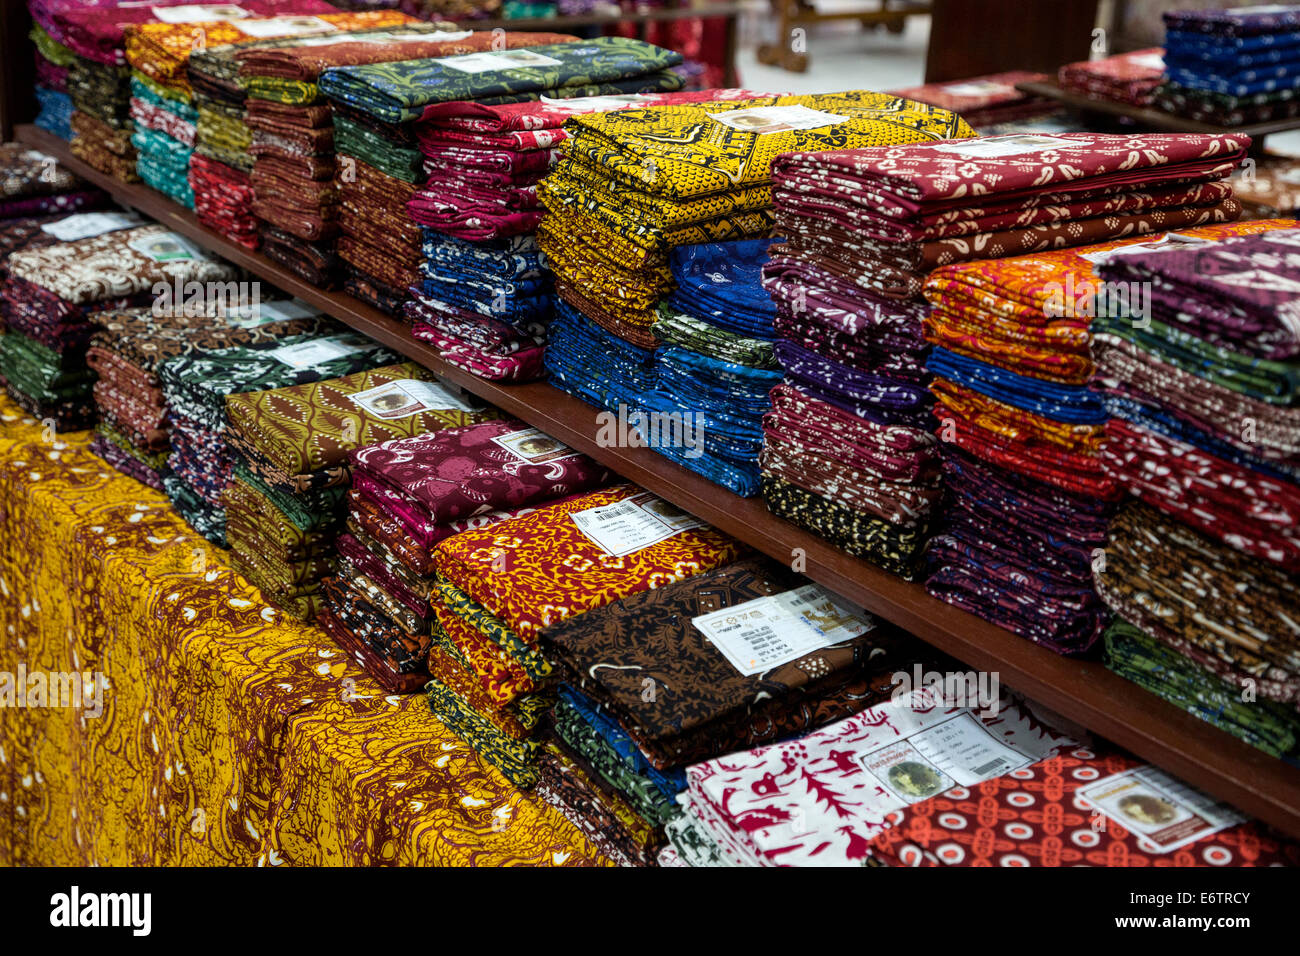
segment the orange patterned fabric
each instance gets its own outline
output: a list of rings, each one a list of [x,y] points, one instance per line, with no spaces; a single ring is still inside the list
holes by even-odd
[[[94,671],[106,677],[100,717],[74,707],[6,708],[0,732],[0,865],[360,865],[386,863],[421,865],[609,865],[609,861],[554,809],[517,789],[432,716],[423,697],[389,696],[320,631],[288,620],[175,515],[164,497],[114,471],[86,450],[87,433],[55,436],[0,400],[0,654],[34,672]]]
[[[570,515],[647,494],[635,486],[626,484],[564,500],[523,516],[459,534],[439,544],[435,560],[440,572],[529,643],[546,627],[627,596],[707,571],[737,559],[744,546],[708,526],[683,531],[622,557],[613,557],[580,530]]]

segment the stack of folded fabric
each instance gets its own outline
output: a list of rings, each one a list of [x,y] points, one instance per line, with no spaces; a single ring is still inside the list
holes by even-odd
[[[137,155],[137,173],[143,182],[189,208],[193,208],[194,198],[188,179],[190,158],[195,141],[195,126],[198,114],[189,102],[188,90],[165,86],[137,71],[130,80],[131,96],[130,115],[136,129],[130,138]]]
[[[1137,502],[1125,506],[1112,523],[1106,545],[1106,563],[1094,575],[1099,595],[1117,616],[1106,634],[1104,659],[1107,667],[1149,691],[1275,757],[1300,764],[1300,645],[1289,614],[1300,598],[1295,576],[1200,534],[1151,507]],[[1206,607],[1214,608],[1212,620],[1205,613]]]
[[[167,360],[157,371],[169,417],[171,451],[164,486],[178,512],[199,534],[224,547],[226,538],[226,515],[220,496],[233,479],[235,459],[226,441],[226,396],[243,392],[257,392],[334,379],[397,362],[398,356],[357,332],[289,336],[270,344],[248,345],[196,353]],[[290,314],[298,309],[276,305]]]
[[[1217,710],[1208,702],[1238,693],[1247,680],[1259,680],[1261,697],[1295,707],[1299,658],[1294,627],[1282,609],[1295,604],[1294,581],[1300,566],[1300,339],[1293,317],[1300,297],[1286,265],[1300,245],[1296,222],[1247,222],[1254,234],[1111,258],[1097,266],[1104,282],[1143,285],[1152,289],[1149,311],[1098,317],[1093,324],[1094,383],[1110,414],[1101,463],[1118,484],[1152,508],[1133,509],[1112,529],[1107,566],[1094,572],[1099,593],[1138,633],[1113,633],[1107,648],[1112,666],[1193,712],[1276,754],[1292,753],[1282,737],[1265,734],[1237,707]],[[1214,632],[1201,631],[1181,603],[1192,593],[1216,608]],[[1148,526],[1160,524],[1162,549],[1152,553]],[[1113,549],[1122,548],[1127,571],[1115,572]],[[1148,672],[1176,674],[1161,688]],[[1157,594],[1157,599],[1135,599],[1130,589]],[[1180,558],[1166,563],[1174,539]],[[1166,592],[1158,585],[1169,578],[1177,582]],[[1286,730],[1297,729],[1293,710]]]
[[[191,185],[195,194],[195,211],[203,223],[254,249],[259,243],[257,220],[252,211],[254,194],[250,178],[254,160],[249,152],[253,132],[247,126],[244,107],[247,94],[238,80],[239,62],[237,52],[265,46],[280,47],[318,42],[322,33],[337,32],[357,33],[387,29],[412,22],[406,15],[386,10],[324,13],[305,18],[277,18],[246,25],[262,36],[246,36],[234,41],[193,52],[188,61],[188,76],[198,114],[195,153],[191,160]]]
[[[1085,653],[1098,639],[1107,614],[1093,590],[1092,569],[1104,544],[1107,521],[1122,490],[1100,459],[1107,417],[1100,395],[1086,386],[1094,370],[1089,348],[1089,323],[1095,311],[1112,308],[1112,289],[1098,284],[1092,269],[1107,255],[1123,258],[1148,244],[1141,237],[1089,247],[942,268],[932,273],[925,290],[934,308],[926,323],[928,337],[936,346],[929,359],[940,436],[945,440],[945,466],[951,503],[943,533],[930,543],[930,593],[1061,653]],[[1190,241],[1259,230],[1258,222],[1188,229]],[[1140,289],[1123,289],[1141,309]]]
[[[603,486],[610,478],[609,470],[542,433],[517,421],[503,419],[381,443],[352,452],[352,484],[348,492],[347,532],[337,540],[340,556],[338,580],[326,583],[326,606],[319,619],[378,681],[390,691],[415,691],[430,679],[426,666],[436,605],[455,589],[435,576],[434,546],[452,535],[531,512],[541,503]]]
[[[1157,89],[1162,83],[1165,71],[1164,50],[1160,48],[1151,48],[1111,56],[1096,60],[1082,61],[1061,66],[1058,72],[1058,82],[1063,89],[1096,99],[1111,101],[1137,107],[1147,107],[1154,103]]]
[[[544,353],[548,380],[556,387],[600,408],[611,410],[628,405],[633,396],[652,389],[655,385],[654,352],[637,346],[597,325],[564,300],[559,298],[555,303],[553,320],[548,328]]]
[[[1103,282],[1151,288],[1149,312],[1100,316],[1094,326],[1098,367],[1096,385],[1110,414],[1102,460],[1108,473],[1133,495],[1227,545],[1292,572],[1300,571],[1300,390],[1300,332],[1294,319],[1300,300],[1289,266],[1300,248],[1296,221],[1256,221],[1240,224],[1240,236],[1215,242],[1195,242],[1104,259],[1097,268]]]
[[[555,99],[496,105],[465,101],[429,106],[417,127],[427,183],[408,204],[412,220],[426,227],[419,291],[407,309],[416,337],[434,344],[448,361],[488,379],[526,380],[540,376],[544,327],[555,305],[549,272],[537,269],[540,254],[533,236],[542,214],[537,190],[567,136],[562,125],[576,114],[660,105],[746,99],[760,94],[729,89]],[[652,69],[663,62],[662,51],[650,48],[646,65]]]
[[[555,729],[568,756],[627,801],[649,827],[659,830],[682,814],[675,798],[686,788],[686,765],[808,733],[885,699],[893,692],[895,673],[914,663],[919,643],[840,603],[822,588],[765,559],[750,559],[626,598],[545,630],[541,646],[561,688],[554,713]]]
[[[227,519],[227,536],[235,567],[261,588],[271,602],[306,621],[314,617],[321,604],[321,581],[334,571],[336,527],[344,513],[345,494],[350,474],[348,454],[358,447],[498,417],[494,410],[471,408],[437,382],[433,374],[409,362],[308,384],[226,396],[228,426],[225,436],[234,458],[234,479],[221,496]]]
[[[762,416],[772,407],[768,392],[783,379],[773,349],[775,308],[761,281],[769,239],[681,246],[673,250],[669,261],[676,290],[660,304],[658,320],[647,335],[650,344],[662,340],[652,359],[653,388],[628,396],[631,412],[641,420],[641,431],[656,451],[743,497],[759,491],[759,454],[763,446]]]
[[[677,83],[662,71],[675,55],[643,43],[603,39],[582,43],[564,35],[506,32],[490,45],[482,44],[487,34],[472,34],[463,43],[479,51],[460,59],[432,58],[423,62],[331,71],[326,82],[346,148],[339,146],[344,238],[340,242],[340,256],[349,265],[351,291],[387,311],[407,300],[409,288],[420,285],[424,257],[418,223],[438,226],[411,212],[419,208],[417,191],[431,173],[446,189],[448,174],[456,178],[457,207],[472,219],[475,210],[506,218],[498,227],[475,220],[468,232],[452,227],[447,234],[478,240],[510,238],[531,230],[537,220],[479,200],[512,184],[527,192],[545,171],[551,153],[541,145],[545,132],[528,137],[534,144],[521,153],[502,143],[477,145],[478,135],[461,136],[470,144],[458,144],[430,159],[423,156],[410,122],[417,107],[428,104],[424,112],[474,109],[474,101],[528,98],[547,93],[563,96],[586,90],[568,89],[580,79],[591,82],[606,75],[625,85],[640,83],[652,90]],[[449,313],[443,325],[483,324],[486,333],[498,333],[527,320],[513,301],[488,308],[498,296],[477,289],[448,289],[453,301],[443,301],[433,289],[420,296],[422,311],[438,316],[440,307]],[[394,82],[399,70],[417,72],[422,86],[402,116],[375,94]],[[574,54],[553,55],[567,45],[583,49],[582,59]],[[576,62],[593,65],[589,75],[574,75]],[[505,299],[529,299],[529,291],[506,292]],[[467,167],[469,181],[454,176],[459,165]],[[477,310],[467,310],[459,300],[466,298],[477,303]],[[530,199],[518,196],[509,202],[537,202],[534,194]],[[515,326],[515,341],[529,334]],[[526,46],[527,54],[513,52]]]
[[[174,357],[243,344],[272,343],[284,336],[319,332],[324,322],[318,312],[294,302],[260,304],[240,310],[191,305],[183,309],[151,307],[94,313],[89,319],[101,328],[92,336],[86,362],[98,375],[93,392],[99,420],[91,448],[115,468],[160,491],[164,489],[170,445],[168,411],[158,372],[162,363]]]
[[[177,0],[163,0],[157,4],[67,5],[52,11],[57,36],[77,57],[69,69],[68,88],[76,112],[72,118],[72,148],[75,154],[98,169],[130,182],[137,179],[137,155],[132,133],[130,73],[125,54],[127,27],[152,21],[187,25],[197,29],[214,20],[227,20],[294,9],[299,0],[242,0],[239,5],[199,5],[182,3]],[[145,140],[153,151],[171,159],[167,145],[147,136]],[[162,181],[176,163],[165,162],[162,169],[153,170]],[[191,34],[190,45],[201,45],[201,35]]]
[[[70,122],[73,109],[71,98],[68,93],[68,72],[76,57],[68,48],[52,38],[40,24],[34,24],[29,34],[35,46],[36,70],[36,81],[35,94],[40,108],[34,124],[65,140],[71,139],[72,134]]]
[[[133,71],[131,113],[136,129],[132,141],[139,153],[137,168],[143,181],[193,209],[194,192],[189,180],[189,167],[197,136],[198,111],[194,103],[188,75],[189,53],[260,37],[317,33],[333,28],[310,15],[335,9],[323,0],[288,0],[279,6],[301,16],[272,18],[240,17],[228,21],[147,23],[128,26],[125,32],[125,56]]]
[[[61,429],[85,427],[94,422],[93,375],[86,363],[86,350],[96,326],[87,317],[96,311],[144,305],[152,301],[155,284],[227,282],[238,277],[233,266],[213,259],[161,225],[121,228],[121,223],[110,221],[85,238],[11,255],[4,293],[8,329],[4,339],[4,371],[10,393],[26,410],[40,418],[52,418]]]
[[[407,265],[418,260],[418,232],[406,221],[404,205],[411,187],[351,155],[339,163],[336,177],[334,123],[317,81],[328,69],[462,55],[491,49],[495,34],[447,31],[431,24],[413,23],[390,31],[317,38],[315,42],[285,47],[265,47],[238,52],[241,80],[248,91],[248,123],[253,132],[255,210],[261,219],[324,248],[331,248],[340,228],[342,195],[348,194],[352,204],[367,211],[349,215],[351,231],[338,246],[339,257],[388,289],[404,289],[415,274]],[[503,34],[507,46],[524,46],[560,38],[557,34]],[[380,142],[387,140],[383,131],[366,128]],[[385,217],[396,217],[396,232],[390,232]],[[404,240],[393,248],[394,238]]]
[[[1242,217],[1248,219],[1265,219],[1281,217],[1293,217],[1300,213],[1300,158],[1267,155],[1255,159],[1253,166],[1244,168],[1242,172],[1232,179],[1234,197],[1243,205]]]
[[[660,318],[658,306],[676,285],[669,266],[670,250],[681,245],[765,236],[772,227],[770,168],[774,157],[783,152],[923,141],[970,134],[969,128],[950,112],[883,94],[851,92],[821,96],[772,96],[724,103],[680,104],[579,116],[571,119],[560,165],[541,187],[547,213],[538,230],[540,244],[555,272],[556,291],[573,310],[561,310],[549,337],[562,345],[553,356],[548,348],[548,370],[556,385],[590,400],[580,367],[586,363],[607,364],[606,355],[585,356],[577,349],[577,368],[564,363],[565,343],[616,337],[625,341],[618,351],[640,350],[633,364],[642,365],[655,339],[650,329]]]
[[[985,702],[933,700],[926,706],[908,696],[885,701],[879,692],[867,696],[853,714],[798,738],[704,760],[686,768],[687,791],[680,800],[683,813],[667,830],[682,861],[698,866],[858,866],[869,864],[872,843],[905,808],[957,786],[974,788],[985,781],[998,779],[1077,744],[1024,702],[1005,693],[991,693]]]
[[[1062,467],[1042,470],[1085,482],[1073,490],[1114,495],[1094,459],[1104,413],[1087,391],[1087,320],[1067,318],[1045,333],[1041,299],[1029,301],[1013,279],[1004,294],[980,297],[980,289],[998,290],[1002,264],[947,265],[1142,232],[1234,218],[1238,209],[1223,182],[1243,152],[1243,141],[1205,135],[1140,137],[1068,134],[1048,137],[1018,136],[782,157],[774,172],[780,231],[789,239],[774,250],[768,278],[796,338],[777,349],[791,383],[812,398],[860,416],[855,434],[872,457],[831,445],[811,463],[804,449],[774,439],[768,505],[775,512],[906,574],[917,566],[936,496],[933,443],[926,438],[926,374],[944,376],[930,388],[943,405],[940,420],[963,423],[955,441],[976,455],[999,453],[1033,478],[1041,455]],[[1149,145],[1140,173],[1124,168],[1134,146]],[[990,184],[976,199],[965,188],[973,178]],[[983,483],[984,475],[967,469],[963,480]],[[918,293],[932,288],[935,313]],[[943,347],[927,358],[925,339]],[[858,474],[846,489],[844,465]],[[1050,261],[1054,252],[1018,262]],[[829,308],[808,308],[809,297]]]
[[[1067,750],[972,786],[959,782],[944,792],[913,803],[913,797],[891,815],[889,827],[872,837],[866,851],[874,863],[887,866],[1036,867],[1095,866],[1118,867],[1271,867],[1300,865],[1300,845],[1162,771],[1102,744],[1093,748]]]
[[[1018,90],[1016,85],[1025,82],[1040,82],[1049,79],[1045,74],[1025,71],[1009,71],[964,80],[930,83],[920,86],[888,91],[893,95],[947,109],[959,115],[973,128],[979,130],[999,124],[1028,119],[1054,112],[1059,108],[1054,101]]]
[[[0,221],[21,218],[52,216],[99,208],[107,203],[107,195],[72,174],[52,157],[18,143],[0,143]]]
[[[1165,13],[1167,83],[1156,92],[1156,106],[1185,118],[1222,126],[1228,126],[1284,120],[1300,115],[1300,5],[1278,5],[1233,9],[1183,10]]]
[[[436,620],[428,660],[430,705],[438,717],[521,788],[537,783],[538,722],[553,699],[543,685],[552,668],[538,648],[539,634],[584,613],[641,592],[705,572],[735,560],[742,546],[657,498],[626,484],[545,505],[532,513],[454,535],[437,545],[434,556],[435,571],[447,581],[433,607]]]

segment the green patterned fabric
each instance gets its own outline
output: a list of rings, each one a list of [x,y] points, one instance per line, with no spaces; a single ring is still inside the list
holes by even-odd
[[[1211,344],[1182,330],[1151,320],[1148,328],[1135,328],[1130,319],[1099,316],[1093,319],[1093,334],[1106,333],[1127,341],[1184,371],[1203,377],[1223,387],[1278,405],[1294,405],[1300,397],[1300,362],[1256,358]]]
[[[293,494],[271,487],[257,477],[244,464],[236,462],[234,469],[235,476],[276,506],[297,529],[314,541],[318,532],[325,536],[333,537],[333,529],[341,515],[339,508],[347,488],[338,486]]]
[[[438,719],[473,747],[477,754],[496,766],[512,783],[523,789],[529,789],[536,785],[538,774],[534,764],[538,746],[536,740],[520,740],[506,736],[437,679],[430,679],[426,687],[430,708]]]
[[[669,73],[673,80],[652,77],[682,62],[681,55],[631,38],[603,37],[576,43],[543,45],[526,49],[528,54],[560,62],[532,67],[517,66],[471,74],[433,59],[383,63],[329,69],[319,77],[320,92],[394,124],[419,119],[426,105],[461,100],[482,100],[499,97],[528,99],[544,91],[600,87],[643,78],[653,86],[642,91],[661,90],[663,82],[680,89],[681,78]],[[520,50],[475,55],[518,58]]]
[[[41,26],[35,23],[29,33],[29,37],[43,57],[58,66],[65,67],[70,67],[77,57],[71,50],[52,38]]]
[[[669,840],[684,862],[693,867],[732,867],[736,865],[729,860],[710,837],[706,828],[699,826],[689,814],[684,814],[664,825]]]
[[[402,147],[369,130],[340,114],[334,114],[334,145],[336,153],[353,157],[396,179],[413,184],[419,184],[423,179],[423,155],[418,149]]]
[[[1275,757],[1289,757],[1294,762],[1300,754],[1300,714],[1283,704],[1263,699],[1244,701],[1241,692],[1123,619],[1116,619],[1105,634],[1104,662],[1108,669],[1174,705]]]
[[[265,100],[287,105],[310,105],[320,102],[322,98],[317,84],[294,79],[262,75],[240,77],[241,84],[249,98]]]
[[[555,730],[559,737],[593,767],[608,784],[616,789],[650,825],[660,825],[676,817],[681,812],[674,803],[668,799],[649,777],[636,773],[590,724],[567,702],[559,700],[552,711]]]
[[[441,600],[448,608],[504,650],[511,659],[519,663],[527,675],[535,681],[540,681],[552,674],[552,665],[542,656],[538,650],[522,641],[514,631],[479,604],[469,595],[444,578],[438,578],[435,599]]]
[[[780,366],[775,360],[773,341],[742,336],[675,310],[664,303],[658,307],[659,320],[650,328],[653,334],[667,344],[675,344],[715,359],[755,368],[776,369]]]

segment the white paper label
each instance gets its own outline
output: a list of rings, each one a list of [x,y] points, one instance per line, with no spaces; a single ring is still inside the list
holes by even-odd
[[[491,441],[518,458],[521,462],[529,464],[540,464],[564,458],[576,457],[578,453],[558,440],[535,428],[529,428],[491,438]]]
[[[866,633],[874,628],[875,622],[845,605],[819,585],[812,584],[781,594],[759,598],[696,617],[691,621],[742,675],[752,676],[798,659],[818,649],[840,643]]]
[[[366,338],[353,335],[341,335],[283,346],[269,350],[265,354],[288,366],[298,369],[314,366],[369,349],[372,345]]]
[[[940,87],[943,92],[957,96],[984,96],[1006,94],[1017,92],[1013,86],[1005,83],[994,81],[970,81],[950,84]]]
[[[203,250],[184,237],[172,232],[166,232],[133,239],[127,243],[128,247],[157,262],[165,262],[192,260],[206,260],[211,259]]]
[[[242,327],[254,327],[277,322],[283,322],[320,315],[319,310],[298,299],[288,299],[264,303],[259,303],[254,314],[254,310],[250,309],[232,311],[227,313],[235,325]]]
[[[473,74],[517,68],[533,68],[562,65],[562,61],[524,49],[516,50],[482,52],[435,59],[433,61],[460,71]]]
[[[1129,57],[1128,62],[1133,65],[1143,68],[1159,71],[1163,71],[1166,67],[1163,58],[1160,54],[1152,53],[1147,53]]]
[[[296,36],[330,32],[337,32],[337,26],[317,17],[307,16],[291,17],[287,16],[267,19],[251,19],[231,24],[243,34],[259,38],[269,38],[285,36]]]
[[[155,19],[165,23],[182,23],[228,21],[248,17],[249,13],[236,4],[194,4],[169,7],[153,7],[152,12]]]
[[[1074,148],[1081,145],[1078,141],[1047,135],[1021,134],[964,140],[935,145],[928,148],[938,151],[985,158],[993,158],[1065,148]]]
[[[540,102],[551,108],[581,113],[590,112],[603,112],[621,109],[640,104],[653,102],[653,98],[642,94],[621,94],[603,96],[577,97],[568,99],[540,96]]]
[[[1246,817],[1234,809],[1187,785],[1154,767],[1143,766],[1110,776],[1078,790],[1076,795],[1100,813],[1136,835],[1141,848],[1149,852],[1165,854],[1245,821]]]
[[[704,523],[680,510],[670,503],[646,493],[621,501],[570,514],[570,518],[582,533],[610,556],[619,557],[630,554],[692,528],[705,527]]]
[[[450,410],[473,411],[474,407],[464,402],[439,383],[411,379],[405,379],[392,382],[349,396],[350,400],[359,407],[380,419],[393,420],[432,410]]]
[[[1036,755],[1022,752],[993,737],[971,712],[963,711],[935,725],[927,727],[860,756],[861,764],[891,793],[906,805],[930,798],[955,786],[971,786],[1027,765],[1040,758]]]
[[[144,224],[144,220],[134,213],[118,212],[94,212],[73,215],[55,222],[43,224],[40,230],[62,241],[74,241]]]
[[[762,135],[794,130],[807,130],[845,122],[849,117],[810,109],[801,105],[759,107],[709,114],[711,119],[736,130]]]
[[[1177,233],[1169,233],[1159,239],[1144,243],[1137,243],[1112,249],[1088,253],[1081,253],[1080,257],[1094,264],[1099,264],[1114,258],[1132,255],[1163,251],[1191,244],[1199,244],[1211,241],[1203,238],[1190,236]]]
[[[1292,167],[1280,171],[1275,178],[1281,182],[1293,185],[1300,185],[1300,167]]]

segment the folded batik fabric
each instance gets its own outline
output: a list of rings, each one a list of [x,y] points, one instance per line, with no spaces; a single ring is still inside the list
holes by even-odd
[[[878,622],[843,605],[816,585],[799,586],[799,579],[767,561],[746,561],[626,598],[546,630],[542,645],[545,655],[558,666],[563,679],[606,710],[657,768],[661,769],[807,732],[864,706],[893,682],[878,675],[897,671],[908,660],[909,642]],[[727,613],[769,615],[769,623],[789,610],[797,621],[818,621],[822,646],[806,654],[773,654],[768,660],[749,643],[754,635],[723,644],[727,625],[716,622]]]
[[[901,807],[890,817],[890,827],[872,838],[867,852],[888,866],[1034,866],[1239,867],[1296,865],[1300,847],[1156,768],[1109,749],[1076,749],[1057,754],[1016,771],[971,785],[959,785],[930,798]],[[1178,819],[1187,821],[1182,827],[1168,825]]]
[[[956,81],[930,83],[920,86],[887,91],[894,95],[948,109],[962,116],[968,123],[977,128],[1003,122],[1031,117],[1051,112],[1057,108],[1053,101],[1019,91],[1016,84],[1028,82],[1040,82],[1048,78],[1044,74],[1025,71],[1009,71]]]
[[[610,470],[532,427],[507,419],[438,431],[364,447],[352,454],[352,473],[365,475],[393,491],[405,501],[421,525],[441,525],[489,512],[590,490],[609,481]]]
[[[407,122],[420,118],[426,107],[455,100],[531,99],[549,90],[570,90],[580,96],[616,91],[643,92],[680,88],[681,79],[666,71],[681,62],[681,56],[638,40],[621,37],[603,37],[587,41],[553,42],[530,46],[527,53],[491,49],[492,34],[482,33],[485,42],[474,48],[484,52],[466,54],[471,71],[434,59],[344,67],[324,71],[318,83],[324,96],[358,107],[387,122]]]
[[[1150,105],[1165,75],[1164,49],[1157,47],[1063,65],[1058,72],[1058,80],[1062,88],[1096,98],[1142,107]]]
[[[738,544],[658,498],[627,484],[607,490],[589,493],[488,528],[467,531],[439,543],[436,560],[439,570],[493,615],[505,622],[523,641],[532,642],[543,629],[620,598],[697,574],[734,560],[742,550]],[[631,521],[646,533],[614,539],[599,529],[608,521]]]
[[[472,408],[446,390],[431,373],[412,363],[403,363],[328,381],[226,397],[231,443],[270,484],[292,492],[335,486],[349,479],[348,455],[354,448],[443,428],[460,426],[497,417],[494,410]]]
[[[593,780],[598,774],[585,772],[578,762],[554,744],[545,743],[538,759],[537,796],[558,810],[608,856],[624,866],[653,866],[654,849],[659,842],[653,829],[640,818],[623,797]]]
[[[1296,600],[1295,580],[1274,566],[1256,560],[1199,533],[1145,505],[1134,502],[1120,511],[1111,526],[1103,563],[1093,571],[1098,594],[1123,619],[1237,688],[1255,688],[1259,696],[1295,707],[1300,700],[1300,648],[1288,615]],[[1205,619],[1203,607],[1216,607],[1213,621]]]
[[[1259,218],[1294,217],[1300,210],[1300,160],[1288,157],[1263,156],[1258,159],[1252,177],[1237,177],[1233,183],[1234,196],[1243,204],[1245,218]],[[1300,111],[1300,97],[1295,102]]]
[[[986,711],[929,700],[912,700],[905,694],[898,700],[874,703],[862,711],[797,739],[732,754],[687,767],[687,807],[731,865],[792,866],[861,866],[868,862],[873,837],[886,832],[896,816],[908,806],[958,784],[965,786],[1018,771],[1076,742],[1055,729],[1019,699],[994,694]]]
[[[8,204],[18,200],[69,193],[87,188],[85,183],[62,166],[52,157],[18,143],[2,143],[0,150],[0,210],[6,209]]]
[[[1276,478],[1122,418],[1110,419],[1101,459],[1109,474],[1131,494],[1207,534],[1242,551],[1293,572],[1300,568],[1300,487],[1293,478]]]
[[[1143,282],[1152,285],[1152,318],[1186,331],[1210,343],[1265,359],[1288,359],[1300,355],[1300,325],[1296,318],[1297,291],[1285,265],[1300,249],[1300,230],[1271,228],[1252,235],[1209,243],[1188,243],[1183,248],[1109,258],[1097,268],[1102,278],[1112,282]]]
[[[108,233],[35,251],[20,253],[9,259],[10,274],[48,289],[70,303],[80,304],[111,297],[131,295],[149,291],[159,282],[171,287],[176,283],[228,281],[238,277],[235,268],[215,259],[163,225],[156,224]]]
[[[338,261],[333,246],[333,242],[315,243],[304,240],[293,234],[264,223],[259,226],[261,253],[313,284],[323,289],[333,288],[337,278]]]
[[[1293,707],[1266,700],[1243,700],[1241,686],[1221,678],[1189,656],[1179,652],[1125,620],[1118,619],[1106,630],[1104,660],[1107,668],[1170,703],[1271,755],[1295,763],[1300,761],[1300,713]]]

